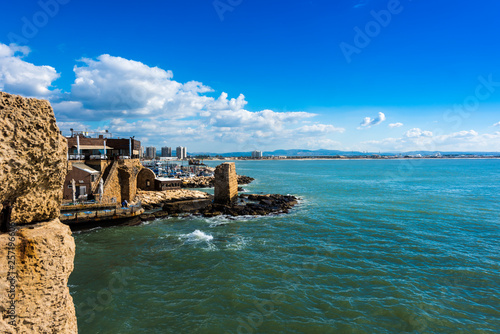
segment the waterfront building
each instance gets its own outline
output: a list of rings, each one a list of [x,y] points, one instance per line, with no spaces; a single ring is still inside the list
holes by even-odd
[[[188,148],[179,146],[179,147],[176,148],[176,155],[179,160],[183,160],[187,158],[187,149]]]
[[[156,157],[156,147],[152,147],[152,146],[150,147],[146,147],[146,153],[145,158],[148,159],[155,159]]]
[[[139,158],[141,145],[140,141],[134,139],[134,137],[126,138],[113,138],[111,133],[107,132],[93,132],[75,131],[71,130],[72,133],[70,137],[66,137],[68,146],[68,160],[97,160],[130,159]]]
[[[171,157],[172,155],[172,148],[170,147],[162,147],[161,150],[161,157]]]
[[[262,151],[260,151],[254,150],[256,151],[252,151],[251,156],[254,159],[262,159],[263,156]]]
[[[141,142],[132,137],[126,138],[113,138],[112,134],[107,131],[101,132],[75,131],[71,128],[71,136],[67,137],[68,153],[67,173],[63,188],[63,194],[64,200],[72,201],[74,196],[78,199],[92,198],[89,194],[95,196],[100,192],[105,200],[120,203],[124,199],[131,201],[135,196],[136,173],[122,173],[121,171],[136,170],[142,168],[139,159],[141,152]],[[121,188],[116,188],[118,183]]]
[[[83,163],[72,162],[68,166],[68,170],[64,184],[63,194],[63,198],[67,200],[72,199],[73,193],[75,193],[75,198],[77,199],[85,197],[85,198],[95,190],[99,181],[101,172]],[[73,191],[73,186],[75,188]]]

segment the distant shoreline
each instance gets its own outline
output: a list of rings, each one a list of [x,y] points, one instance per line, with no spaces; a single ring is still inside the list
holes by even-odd
[[[298,157],[288,158],[280,158],[282,159],[274,158],[255,159],[235,157],[223,159],[204,159],[204,161],[300,161],[323,160],[343,161],[354,160],[366,160],[383,161],[406,160],[479,160],[500,159],[500,156],[496,157],[442,157],[438,158],[434,157],[411,157],[403,158],[405,157],[391,158],[367,158],[355,157],[351,158],[347,157],[343,158],[302,158]]]

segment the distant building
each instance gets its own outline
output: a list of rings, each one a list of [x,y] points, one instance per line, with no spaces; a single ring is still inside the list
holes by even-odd
[[[263,156],[262,151],[252,151],[251,156],[252,158],[257,159],[261,159]]]
[[[172,148],[170,147],[162,147],[161,150],[161,157],[171,157],[172,155]]]
[[[145,158],[148,159],[155,159],[156,157],[156,147],[152,147],[152,146],[150,147],[146,147],[146,151]]]
[[[182,147],[180,146],[176,148],[176,155],[178,159],[183,160],[187,158],[187,151],[186,147]]]
[[[144,158],[144,151],[146,149],[142,146],[140,146],[139,154],[139,158],[142,158],[140,159]]]

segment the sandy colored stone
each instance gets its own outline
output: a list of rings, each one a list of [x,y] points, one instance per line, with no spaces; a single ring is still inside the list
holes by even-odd
[[[0,204],[7,200],[14,202],[13,207],[12,220],[19,224],[48,220],[59,216],[59,209],[62,198],[62,187],[66,173],[66,157],[67,147],[66,140],[59,132],[53,110],[48,101],[22,97],[0,92]]]
[[[238,185],[236,171],[234,162],[228,162],[217,166],[215,170],[214,193],[214,202],[221,204],[227,204],[233,202],[237,198],[238,194]]]
[[[15,270],[17,281],[15,292],[17,322],[17,328],[8,324],[6,317],[9,298],[9,284],[6,278],[9,267],[7,262],[8,250],[5,246],[0,248],[0,311],[2,315],[0,319],[0,333],[77,333],[77,325],[74,304],[67,285],[68,279],[73,269],[73,262],[75,254],[75,244],[69,228],[57,219],[48,222],[22,227],[15,234]],[[0,234],[0,245],[8,245],[9,234]]]
[[[155,191],[146,191],[138,190],[136,195],[135,202],[140,202],[146,206],[153,205],[157,205],[162,203],[171,201],[176,200],[199,199],[205,199],[211,197],[206,193],[201,191],[182,189],[175,189],[177,190]]]

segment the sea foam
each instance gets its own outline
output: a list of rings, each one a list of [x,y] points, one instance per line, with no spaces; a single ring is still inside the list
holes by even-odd
[[[186,238],[190,241],[211,241],[213,238],[213,236],[205,233],[204,232],[199,230],[195,230],[194,232],[187,234],[181,235]]]

